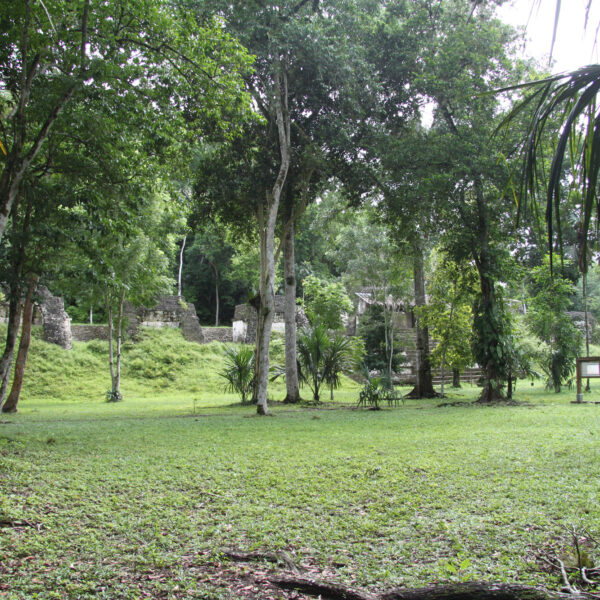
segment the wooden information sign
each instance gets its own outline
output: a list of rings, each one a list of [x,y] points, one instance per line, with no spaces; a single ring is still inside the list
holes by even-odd
[[[600,378],[600,357],[582,357],[576,359],[576,376],[577,390],[576,403],[583,403],[582,382],[582,378]]]

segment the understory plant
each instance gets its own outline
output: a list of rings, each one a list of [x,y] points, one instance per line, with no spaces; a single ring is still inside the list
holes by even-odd
[[[384,376],[371,376],[367,368],[364,371],[366,380],[364,385],[359,394],[359,399],[357,407],[368,407],[373,410],[380,410],[382,402],[387,402],[388,406],[397,405],[402,398],[397,393],[390,379]]]
[[[361,340],[356,340],[349,338],[341,331],[330,332],[324,324],[320,323],[313,326],[304,328],[298,333],[297,350],[300,382],[309,386],[313,394],[313,402],[320,403],[320,393],[323,383],[330,387],[330,397],[333,401],[333,390],[339,388],[341,384],[341,373],[353,370],[364,354],[364,346]]]
[[[527,322],[530,329],[542,343],[542,348],[539,359],[541,368],[547,376],[547,387],[559,393],[564,382],[571,378],[575,365],[575,360],[579,353],[583,341],[581,333],[566,313],[569,309],[575,292],[574,284],[568,279],[550,271],[548,257],[543,265],[534,269],[532,275],[535,288],[537,293],[530,299],[529,304],[530,309],[527,315]]]
[[[252,392],[254,380],[254,368],[255,356],[253,348],[247,346],[243,346],[238,349],[231,347],[226,347],[224,351],[226,359],[225,365],[225,369],[219,373],[227,382],[224,388],[225,392],[237,393],[241,396],[241,400],[243,404],[247,403],[247,399]]]

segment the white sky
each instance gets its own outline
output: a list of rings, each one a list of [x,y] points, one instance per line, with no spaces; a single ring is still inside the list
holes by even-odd
[[[594,0],[591,7],[587,29],[584,29],[586,0],[563,0],[556,41],[553,54],[554,61],[553,72],[572,70],[590,63],[600,63],[598,44],[595,44],[596,31],[600,22],[600,1]],[[527,41],[526,54],[544,61],[545,66],[550,49],[554,22],[556,0],[541,0],[539,8],[537,8],[537,0],[512,0],[498,10],[499,18],[514,26],[527,26]]]

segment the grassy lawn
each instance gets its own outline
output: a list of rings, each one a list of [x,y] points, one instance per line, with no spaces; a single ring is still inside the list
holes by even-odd
[[[483,408],[466,404],[438,407],[436,401],[412,401],[401,407],[376,412],[329,405],[320,410],[273,405],[274,418],[257,418],[252,407],[233,405],[235,398],[218,392],[219,385],[207,374],[194,393],[181,384],[144,393],[140,381],[130,381],[123,403],[107,405],[98,394],[53,394],[47,399],[33,393],[23,399],[19,414],[5,417],[0,425],[0,522],[14,523],[0,528],[0,598],[292,598],[296,595],[269,596],[252,577],[276,566],[231,564],[223,554],[226,549],[273,551],[285,550],[309,575],[373,590],[399,585],[419,586],[435,582],[481,580],[513,581],[559,587],[557,575],[548,573],[535,556],[547,548],[568,547],[570,526],[595,528],[600,520],[599,496],[600,454],[600,405],[571,405],[574,391],[548,395],[541,387],[520,382],[517,395],[527,405]],[[450,399],[465,403],[475,398],[479,389],[467,386]],[[358,387],[349,384],[338,397],[345,402],[355,402]],[[585,398],[600,400],[600,383],[595,382],[594,392]]]

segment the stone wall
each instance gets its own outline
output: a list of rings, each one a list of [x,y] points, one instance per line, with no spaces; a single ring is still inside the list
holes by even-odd
[[[184,339],[204,344],[204,334],[197,317],[194,305],[186,302],[177,295],[159,297],[155,306],[150,308],[146,307],[136,308],[126,302],[125,313],[129,323],[128,332],[134,338],[139,326],[158,327],[168,327],[181,328]]]
[[[72,340],[84,342],[94,340],[108,340],[109,331],[107,326],[101,325],[71,325]]]
[[[258,316],[256,308],[249,304],[244,304],[235,306],[233,321],[233,341],[243,343],[255,343],[256,339],[256,332]],[[284,314],[284,309],[285,297],[280,295],[275,297],[275,312],[273,321],[272,330],[283,334],[285,333]],[[302,308],[298,306],[296,308],[296,326],[299,328],[308,324],[308,320]]]
[[[213,341],[217,341],[223,343],[231,343],[233,340],[233,335],[232,328],[216,327],[206,327],[206,326],[202,328],[204,336],[205,343],[209,343]]]
[[[53,296],[46,287],[40,285],[37,290],[37,294],[39,301],[39,307],[43,320],[43,337],[45,341],[56,344],[66,349],[71,349],[72,345],[72,341],[70,319],[64,309],[64,302],[62,298]]]

